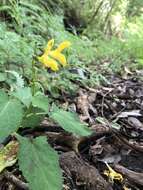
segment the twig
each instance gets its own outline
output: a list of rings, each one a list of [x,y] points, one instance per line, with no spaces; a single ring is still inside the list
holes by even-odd
[[[102,117],[106,117],[104,115],[104,107],[105,97],[113,91],[111,90],[109,90],[109,91],[104,94],[106,95],[103,95],[101,106],[101,111]]]
[[[28,184],[23,182],[16,177],[14,175],[7,171],[4,172],[4,177],[9,181],[19,188],[23,190],[29,190]]]
[[[132,148],[132,149],[143,153],[143,147],[135,144],[132,144],[120,134],[119,133],[119,132],[114,129],[112,129],[112,131],[116,138],[120,140],[120,142],[124,143],[125,144],[129,147]]]
[[[143,177],[143,173],[141,173],[135,172],[124,167],[120,165],[116,165],[114,166],[115,170],[119,172],[130,180],[136,183],[137,184],[142,185],[143,187],[143,179],[142,181]]]

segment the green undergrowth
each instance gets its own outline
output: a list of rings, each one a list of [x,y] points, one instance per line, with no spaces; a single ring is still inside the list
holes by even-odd
[[[85,36],[81,36],[75,35],[69,31],[65,30],[64,22],[64,18],[63,11],[59,9],[58,13],[45,9],[42,3],[34,3],[27,1],[21,1],[18,4],[17,1],[8,1],[8,3],[1,5],[0,9],[3,15],[1,19],[0,26],[1,37],[0,40],[0,66],[1,72],[8,70],[14,70],[25,77],[28,80],[30,80],[32,59],[36,48],[36,54],[38,55],[46,44],[49,39],[54,38],[56,43],[57,44],[65,40],[69,40],[72,45],[68,53],[68,58],[69,66],[64,70],[56,74],[48,74],[48,78],[47,77],[47,72],[42,70],[38,70],[40,80],[43,79],[45,91],[48,87],[48,90],[53,89],[53,88],[49,86],[49,80],[46,85],[46,79],[53,80],[54,85],[56,89],[54,90],[59,93],[59,89],[63,89],[63,88],[67,91],[71,91],[75,92],[78,87],[75,83],[70,81],[69,79],[74,80],[77,78],[82,81],[85,77],[84,83],[89,82],[89,77],[80,76],[77,71],[72,73],[70,68],[74,68],[74,70],[80,68],[82,73],[84,73],[85,64],[90,64],[94,57],[95,52],[92,46],[92,41]],[[57,96],[57,93],[55,95],[53,90],[49,91],[53,96]]]
[[[67,56],[68,56],[69,67],[54,75],[38,69],[39,76],[39,80],[43,79],[44,89],[49,91],[53,97],[58,96],[60,89],[63,91],[70,91],[70,93],[74,93],[79,88],[79,84],[83,85],[96,86],[101,82],[105,82],[107,78],[101,76],[104,70],[110,73],[117,72],[121,72],[121,71],[125,65],[133,69],[142,68],[143,61],[142,58],[142,39],[143,33],[141,29],[142,27],[142,18],[138,19],[138,22],[127,22],[122,33],[122,37],[120,38],[113,36],[106,36],[96,28],[90,31],[90,27],[86,30],[87,23],[89,22],[86,15],[89,14],[90,1],[82,5],[75,0],[75,4],[70,1],[50,1],[46,2],[42,0],[40,1],[22,1],[10,0],[6,2],[4,0],[0,7],[1,16],[0,27],[1,36],[0,39],[0,68],[1,72],[8,70],[14,70],[25,77],[27,81],[31,79],[31,68],[32,58],[35,52],[38,56],[49,39],[54,38],[56,43],[57,44],[65,40],[69,40],[72,44],[72,46],[68,52]],[[83,31],[78,35],[76,30],[80,30],[80,26],[66,26],[65,21],[71,13],[83,24]],[[84,11],[80,11],[78,15],[75,6],[77,4],[78,8],[83,8]],[[53,81],[49,87],[49,80]],[[95,24],[91,22],[91,26]],[[48,81],[46,85],[46,80]]]
[[[108,69],[106,70],[112,73],[121,72],[124,66],[126,66],[133,71],[137,69],[142,69],[143,67],[143,34],[142,30],[143,26],[143,21],[142,17],[136,20],[136,22],[130,23],[128,22],[123,32],[122,31],[122,36],[123,37],[119,38],[113,36],[109,38],[105,38],[100,36],[101,37],[96,40],[96,49],[95,60],[99,60],[99,64],[103,62],[103,68],[104,68]]]

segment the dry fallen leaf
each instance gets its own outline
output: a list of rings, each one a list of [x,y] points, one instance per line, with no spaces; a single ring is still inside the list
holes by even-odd
[[[15,164],[17,160],[18,144],[18,142],[16,141],[11,141],[11,142],[6,145],[6,146],[1,148],[0,151],[0,173],[7,167],[11,166]]]

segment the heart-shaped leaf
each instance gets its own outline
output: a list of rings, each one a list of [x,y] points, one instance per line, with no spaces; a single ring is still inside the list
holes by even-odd
[[[31,190],[61,190],[62,188],[62,177],[61,172],[58,161],[58,157],[57,153],[53,150],[47,142],[47,139],[44,137],[39,137],[35,139],[30,139],[19,136],[17,137],[20,143],[20,147],[18,156],[19,164],[21,170],[24,176],[28,182]]]
[[[20,126],[21,120],[22,122],[23,113],[22,106],[18,100],[10,99],[9,98],[5,92],[1,91],[0,92],[0,141],[1,141],[13,132],[15,132]]]
[[[51,114],[51,118],[57,122],[61,127],[67,131],[75,134],[81,136],[86,136],[91,135],[92,132],[91,131],[89,128],[80,122],[76,114],[71,112],[69,112],[59,109],[55,109]]]

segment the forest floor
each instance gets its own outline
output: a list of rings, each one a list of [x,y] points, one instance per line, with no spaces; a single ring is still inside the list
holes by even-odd
[[[94,88],[80,88],[76,97],[71,97],[63,96],[59,101],[60,105],[65,108],[70,108],[70,110],[78,113],[80,120],[88,124],[88,125],[93,131],[92,135],[88,137],[77,137],[64,131],[63,129],[47,120],[46,117],[41,125],[33,129],[25,129],[20,133],[25,136],[33,136],[46,135],[49,142],[60,155],[60,164],[63,171],[64,181],[63,190],[70,190],[116,190],[141,190],[143,186],[143,139],[143,83],[136,75],[128,77],[125,79],[113,76],[109,78],[109,84]],[[9,169],[10,175],[9,177],[7,174],[0,177],[0,190],[15,189],[28,189],[18,169],[17,164]]]

